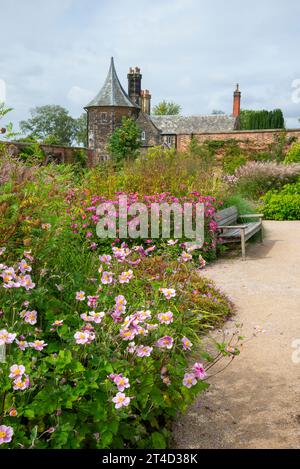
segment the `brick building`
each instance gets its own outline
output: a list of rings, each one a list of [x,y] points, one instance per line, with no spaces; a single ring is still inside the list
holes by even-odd
[[[242,142],[251,141],[260,148],[262,139],[266,147],[268,141],[273,141],[279,131],[273,130],[267,131],[243,132],[239,131],[239,121],[241,101],[241,94],[238,84],[233,95],[233,111],[231,115],[185,116],[176,115],[164,116],[151,116],[151,95],[149,90],[143,90],[141,85],[142,75],[138,67],[130,68],[127,76],[128,80],[128,93],[123,89],[116,72],[112,57],[108,74],[103,87],[93,100],[85,107],[88,119],[88,147],[95,155],[94,162],[109,158],[107,147],[108,139],[116,128],[121,125],[122,116],[132,117],[138,124],[141,130],[141,141],[144,149],[161,144],[181,150],[185,149],[193,136],[200,142],[207,140],[234,139]],[[291,130],[294,139],[300,141],[300,129]]]

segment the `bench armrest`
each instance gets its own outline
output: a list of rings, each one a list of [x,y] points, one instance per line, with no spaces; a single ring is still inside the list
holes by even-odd
[[[218,226],[218,229],[246,229],[247,227],[247,225],[221,225],[223,226]]]
[[[240,215],[239,218],[263,218],[264,216],[264,214],[243,214],[245,215]]]

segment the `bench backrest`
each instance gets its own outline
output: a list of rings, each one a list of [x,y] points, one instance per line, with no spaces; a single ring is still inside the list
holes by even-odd
[[[225,209],[216,212],[215,216],[215,220],[220,226],[225,225],[233,225],[237,223],[238,213],[238,209],[234,206],[232,206]]]

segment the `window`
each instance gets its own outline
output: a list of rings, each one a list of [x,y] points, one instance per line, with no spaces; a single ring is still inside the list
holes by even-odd
[[[172,145],[172,136],[167,136],[167,143],[168,145]]]
[[[101,115],[101,123],[107,123],[107,112],[102,112]]]
[[[143,131],[141,133],[141,140],[144,141],[146,140],[146,133],[147,132]]]

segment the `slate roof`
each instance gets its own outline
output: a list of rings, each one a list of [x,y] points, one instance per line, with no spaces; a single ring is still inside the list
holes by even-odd
[[[100,91],[93,100],[88,103],[85,108],[97,106],[110,106],[125,107],[129,107],[140,108],[134,103],[133,103],[123,88],[119,80],[115,69],[113,56],[112,56],[108,74],[104,84]]]
[[[161,130],[162,134],[175,134],[208,133],[227,132],[235,130],[237,118],[227,115],[219,115],[197,116],[181,116],[177,115],[161,116],[151,116],[152,122]]]

